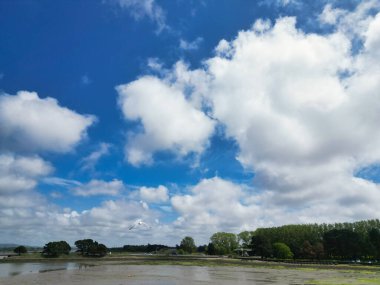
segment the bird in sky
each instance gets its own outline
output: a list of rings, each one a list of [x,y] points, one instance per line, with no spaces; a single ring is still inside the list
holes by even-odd
[[[138,221],[137,221],[128,228],[130,230],[140,227],[151,228],[148,224],[140,220]]]

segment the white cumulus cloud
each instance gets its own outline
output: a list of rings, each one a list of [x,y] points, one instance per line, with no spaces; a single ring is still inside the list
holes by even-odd
[[[41,99],[36,92],[20,91],[15,95],[0,94],[0,150],[13,151],[47,151],[64,153],[72,150],[86,135],[86,129],[95,122],[95,117],[88,115],[81,115],[67,108],[60,106],[56,99],[50,97]]]
[[[52,172],[53,168],[50,164],[39,157],[35,156],[26,157],[13,155],[14,154],[0,154],[0,195],[4,194],[8,195],[33,189],[36,185],[38,181],[38,178],[45,176]],[[6,199],[3,196],[2,199]]]
[[[198,184],[191,187],[190,193],[185,195],[176,195],[171,198],[173,209],[177,211],[180,215],[174,223],[174,227],[194,235],[205,242],[211,235],[217,231],[238,232],[244,229],[253,228],[257,217],[259,213],[259,207],[253,204],[249,205],[245,204],[244,200],[248,193],[244,186],[216,177],[208,179],[203,179]]]
[[[204,68],[196,70],[179,69],[180,61],[172,71],[173,86],[181,85],[181,80],[191,73],[205,73],[193,84],[188,99],[194,94],[209,106],[211,115],[222,125],[226,136],[236,141],[240,149],[237,158],[245,168],[255,172],[254,185],[257,192],[251,199],[249,205],[258,205],[267,216],[257,215],[256,225],[262,222],[270,223],[309,222],[315,221],[326,222],[372,218],[380,215],[377,205],[380,197],[380,185],[354,176],[361,167],[378,164],[380,160],[378,123],[380,119],[380,101],[378,96],[380,88],[379,50],[380,44],[380,13],[372,17],[369,13],[370,7],[375,7],[370,0],[351,13],[342,12],[335,30],[331,33],[323,35],[305,32],[296,28],[296,19],[291,17],[279,18],[272,26],[266,21],[258,20],[250,30],[241,31],[233,41],[222,40],[216,49],[216,56],[205,61]],[[172,198],[173,208],[183,213],[177,223],[188,223],[185,213],[187,205],[192,217],[198,211],[203,220],[218,225],[217,210],[203,213],[201,196],[197,193],[193,195]],[[360,26],[354,34],[364,40],[360,52],[352,52],[352,29],[348,27],[345,17],[360,19]],[[203,196],[215,198],[216,194],[211,193]],[[229,194],[221,191],[222,196]],[[178,76],[178,69],[183,73]]]
[[[153,160],[153,154],[158,151],[171,151],[175,153],[179,156],[185,156],[191,153],[200,154],[204,150],[208,143],[209,136],[213,133],[215,123],[200,110],[194,107],[186,98],[181,90],[157,78],[147,76],[125,85],[121,85],[116,88],[119,94],[119,104],[126,119],[140,122],[143,128],[142,133],[134,133],[130,135],[128,143],[125,150],[127,160],[133,165],[150,164]]]
[[[168,189],[164,186],[161,185],[156,188],[150,187],[141,187],[139,190],[140,195],[141,199],[147,202],[152,203],[157,203],[164,202],[168,201],[169,198],[168,193]]]

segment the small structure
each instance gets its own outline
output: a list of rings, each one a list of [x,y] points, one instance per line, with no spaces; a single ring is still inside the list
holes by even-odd
[[[234,250],[239,256],[246,257],[250,256],[250,254],[248,253],[252,252],[252,249],[246,248],[241,248],[243,247],[239,248],[238,248]]]

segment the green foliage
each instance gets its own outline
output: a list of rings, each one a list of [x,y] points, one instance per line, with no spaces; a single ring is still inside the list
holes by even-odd
[[[75,246],[78,248],[78,252],[80,252],[83,256],[100,257],[105,256],[107,253],[107,247],[103,244],[99,244],[98,242],[94,241],[91,239],[82,239],[84,240],[79,240],[75,242]]]
[[[144,253],[150,252],[154,252],[168,249],[169,247],[165,245],[157,244],[149,244],[149,243],[146,245],[125,245],[122,247],[116,247],[109,249],[113,252],[146,252]]]
[[[180,248],[186,253],[190,253],[189,254],[193,253],[196,249],[195,243],[193,238],[189,236],[185,236],[187,237],[183,238],[180,244]]]
[[[210,255],[215,255],[217,254],[215,248],[215,247],[213,243],[209,243],[207,247],[207,254]]]
[[[27,253],[27,248],[24,246],[19,246],[15,248],[14,251],[16,253],[19,255],[25,253]]]
[[[231,254],[238,246],[238,242],[236,234],[223,232],[219,232],[214,234],[213,234],[210,239],[212,244],[213,244],[215,249],[215,253],[220,255]]]
[[[351,223],[319,224],[299,225],[287,225],[279,227],[265,228],[259,228],[253,233],[252,244],[253,254],[268,258],[271,254],[271,249],[269,244],[279,242],[287,244],[293,253],[295,258],[315,258],[319,259],[323,257],[333,258],[333,256],[337,258],[372,257],[380,258],[380,220],[368,220]],[[340,248],[337,253],[331,244],[332,241],[326,233],[337,229],[342,235],[342,244],[335,247]],[[377,233],[374,231],[379,231],[379,241],[377,244]],[[372,239],[370,236],[370,230],[372,233]]]
[[[244,231],[238,234],[238,239],[239,243],[243,248],[247,248],[251,246],[251,242],[252,238],[254,232],[250,231]]]
[[[50,242],[48,243],[44,246],[42,254],[47,257],[58,257],[63,254],[69,255],[71,248],[69,244],[65,241],[58,241],[56,242]]]
[[[323,243],[319,242],[315,243],[312,247],[313,247],[314,257],[314,258],[319,259],[323,258],[325,254],[324,247]]]
[[[289,259],[293,258],[294,254],[292,253],[290,249],[286,244],[279,242],[273,244],[273,253],[274,257],[282,259]]]
[[[207,245],[201,245],[197,247],[196,251],[199,253],[206,253],[208,248],[207,249]]]
[[[182,249],[180,248],[176,251],[178,255],[184,255],[185,253],[186,252]]]
[[[362,238],[359,233],[353,231],[348,229],[334,229],[325,233],[323,238],[327,255],[331,258],[359,258],[362,254]]]
[[[380,230],[375,228],[373,228],[369,231],[368,236],[369,234],[369,240],[372,251],[375,258],[380,258]]]
[[[263,235],[254,235],[251,240],[251,244],[253,253],[255,255],[261,256],[261,258],[267,258],[272,256],[273,252],[271,240],[267,236]]]

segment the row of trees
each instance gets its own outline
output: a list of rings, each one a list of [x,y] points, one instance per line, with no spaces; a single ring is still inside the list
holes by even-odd
[[[247,252],[251,255],[260,256],[263,258],[300,259],[358,259],[362,258],[367,259],[380,259],[380,220],[368,220],[352,223],[319,224],[299,225],[287,225],[279,227],[265,228],[259,228],[254,231],[245,231],[236,235],[232,233],[220,232],[213,234],[210,238],[210,244],[203,246],[197,248],[202,248],[207,254],[214,255],[229,255],[239,252]],[[190,237],[185,237],[177,248],[181,250],[185,253],[192,253],[197,249],[195,245],[194,240]]]
[[[125,245],[122,247],[115,247],[110,250],[113,252],[156,252],[170,248],[168,246],[159,244],[149,244],[149,243],[146,245]]]
[[[228,255],[240,252],[249,252],[250,255],[261,256],[262,258],[301,259],[380,259],[380,220],[368,220],[352,223],[319,224],[299,225],[287,225],[279,227],[259,228],[254,231],[245,231],[238,234],[219,232],[212,235],[209,244],[197,247],[192,237],[186,236],[176,248],[179,253],[205,252],[210,255]],[[106,246],[90,239],[76,240],[75,245],[78,249],[78,253],[84,256],[104,256],[107,252]],[[71,247],[64,241],[46,243],[43,252],[44,256],[55,257],[64,254],[69,254]],[[126,245],[122,248],[112,249],[116,251],[151,252],[156,252],[162,250],[169,250],[169,246],[152,244],[138,246]]]
[[[294,258],[319,259],[323,258],[332,259],[356,259],[360,258],[371,259],[380,259],[380,220],[369,220],[352,223],[348,223],[300,225],[289,225],[280,227],[266,228],[260,228],[252,233],[251,246],[254,254],[263,257],[271,257],[275,256],[273,247],[274,243],[282,243],[288,246]]]
[[[100,244],[92,239],[82,239],[84,240],[79,240],[74,243],[77,248],[77,253],[83,256],[92,257],[101,257],[107,255],[107,248],[104,244]],[[62,255],[68,255],[71,250],[71,246],[65,241],[53,241],[55,242],[50,242],[45,245],[42,252],[42,255],[48,257],[58,257]]]

